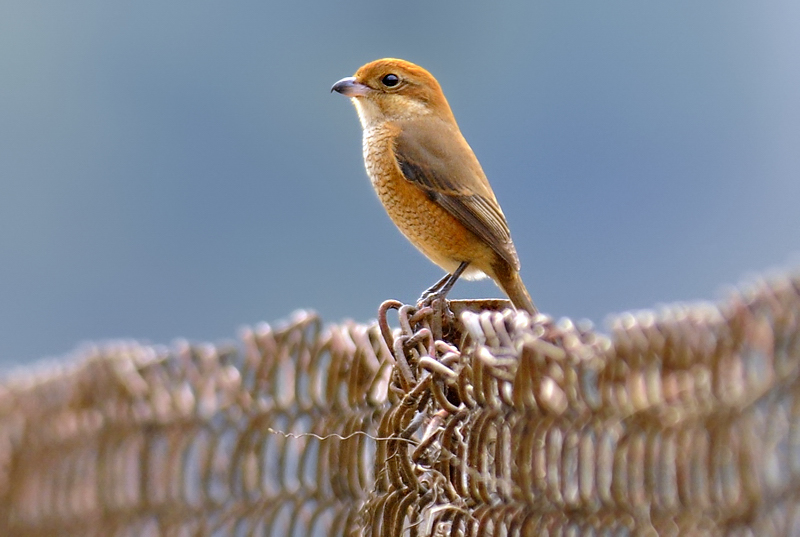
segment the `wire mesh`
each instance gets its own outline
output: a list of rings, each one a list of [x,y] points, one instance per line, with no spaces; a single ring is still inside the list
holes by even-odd
[[[283,535],[310,536],[347,535],[800,535],[800,376],[800,278],[787,276],[754,285],[719,304],[679,305],[615,317],[607,336],[579,323],[505,309],[505,301],[453,301],[419,309],[389,300],[380,307],[377,324],[323,325],[315,315],[302,311],[282,326],[261,325],[244,331],[236,344],[153,346],[124,342],[84,348],[70,361],[6,378],[0,388],[0,535],[28,536],[73,535]]]

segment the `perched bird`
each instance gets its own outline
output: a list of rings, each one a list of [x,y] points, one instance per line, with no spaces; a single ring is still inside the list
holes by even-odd
[[[368,175],[377,194],[394,223],[413,245],[448,274],[422,295],[421,300],[444,297],[461,275],[470,280],[490,276],[508,296],[516,308],[535,314],[537,310],[519,275],[520,264],[505,218],[478,160],[462,135],[438,82],[427,70],[404,60],[388,58],[374,61],[363,66],[351,77],[344,78],[333,85],[331,90],[351,98],[356,108],[363,130],[363,154]]]

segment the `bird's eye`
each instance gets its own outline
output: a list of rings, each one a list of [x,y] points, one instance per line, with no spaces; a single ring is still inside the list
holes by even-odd
[[[387,87],[393,87],[398,84],[400,80],[398,76],[390,73],[384,76],[381,80],[382,84]]]

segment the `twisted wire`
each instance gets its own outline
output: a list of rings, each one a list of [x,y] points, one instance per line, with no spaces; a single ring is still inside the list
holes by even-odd
[[[123,342],[85,347],[69,360],[6,378],[0,385],[0,535],[281,535],[456,535],[800,535],[800,278],[788,276],[757,282],[718,304],[679,305],[616,316],[606,336],[588,325],[510,311],[505,301],[437,301],[421,309],[389,300],[379,308],[377,323],[325,325],[312,313],[299,312],[286,324],[245,329],[236,343],[221,345],[178,343],[170,347]]]

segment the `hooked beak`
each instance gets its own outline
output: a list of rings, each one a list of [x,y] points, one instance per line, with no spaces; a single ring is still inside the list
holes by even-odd
[[[348,97],[357,97],[366,95],[371,89],[367,86],[359,82],[353,77],[346,77],[335,83],[331,88],[331,92],[337,92]]]

